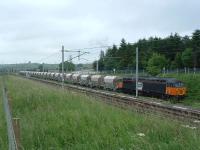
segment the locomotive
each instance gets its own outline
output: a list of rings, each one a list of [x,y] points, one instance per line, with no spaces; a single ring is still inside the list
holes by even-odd
[[[174,78],[161,78],[155,77],[157,78],[147,77],[140,77],[138,80],[138,92],[142,94],[142,95],[153,96],[158,96],[162,98],[172,98],[183,99],[186,94],[186,88],[183,83],[183,82]],[[122,88],[121,90],[125,93],[134,93],[136,89],[136,82],[135,78],[123,78],[122,85],[123,83]]]
[[[115,91],[119,92],[128,93],[130,94],[135,93],[136,89],[136,81],[134,77],[130,78],[130,77],[108,76],[99,75],[95,75],[72,73],[67,73],[69,74],[64,73],[64,80],[66,83],[79,85],[92,88],[96,88]],[[170,78],[148,77],[140,77],[138,80],[138,90],[139,94],[143,95],[152,96],[158,96],[161,98],[174,98],[181,99],[185,97],[186,95],[186,88],[183,83],[183,82],[174,78]],[[62,73],[44,72],[20,71],[20,72],[21,75],[34,77],[49,80],[62,81]]]

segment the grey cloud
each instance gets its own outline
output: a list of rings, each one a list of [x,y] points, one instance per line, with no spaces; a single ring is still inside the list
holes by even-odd
[[[155,36],[166,36],[173,32],[177,32],[183,35],[185,34],[189,34],[199,27],[200,23],[198,15],[200,12],[200,1],[196,0],[161,0],[143,0],[139,1],[133,0],[103,0],[99,1],[93,0],[86,0],[82,1],[78,0],[33,0],[19,0],[13,1],[9,0],[0,3],[0,17],[1,21],[0,28],[0,61],[6,63],[13,63],[26,61],[30,60],[34,62],[59,50],[63,43],[67,49],[71,49],[85,47],[89,47],[107,45],[117,43],[124,37],[127,41],[132,42],[144,37]],[[84,57],[92,61],[97,58],[101,49],[91,50],[91,54]],[[60,62],[59,56],[54,57],[43,61],[50,62]]]

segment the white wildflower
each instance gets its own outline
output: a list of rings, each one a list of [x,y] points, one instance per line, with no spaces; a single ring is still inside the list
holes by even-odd
[[[146,135],[143,133],[139,133],[136,135],[143,137]]]
[[[187,125],[182,125],[183,127],[192,129],[196,129],[198,127],[194,127]]]
[[[196,123],[200,123],[200,120],[195,120],[192,122]]]

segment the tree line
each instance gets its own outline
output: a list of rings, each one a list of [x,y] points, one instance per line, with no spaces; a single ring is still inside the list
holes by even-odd
[[[159,74],[163,68],[168,69],[182,68],[187,67],[192,68],[196,68],[200,67],[200,30],[195,30],[192,34],[192,36],[180,36],[178,33],[172,34],[165,38],[155,37],[151,37],[147,39],[141,39],[134,43],[129,43],[123,38],[119,46],[115,45],[107,49],[105,53],[102,50],[100,54],[100,59],[98,60],[99,71],[116,69],[117,70],[131,69],[135,69],[135,59],[136,52],[135,50],[137,46],[139,49],[139,68],[147,71],[153,75]],[[94,61],[93,63],[93,67],[95,70],[98,61]]]

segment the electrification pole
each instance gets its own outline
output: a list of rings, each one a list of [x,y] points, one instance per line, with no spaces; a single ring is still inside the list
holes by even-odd
[[[85,55],[83,54],[87,54],[90,52],[82,52],[82,54],[80,50],[76,51],[78,50],[74,51],[76,50],[64,50],[64,46],[62,46],[62,51],[61,49],[62,55],[62,87],[64,87],[64,52],[78,52],[78,56],[73,57],[72,59],[71,57],[69,61],[66,62],[68,62],[73,61],[71,60],[78,57],[79,61],[80,60],[80,56]]]
[[[78,59],[80,62],[80,51],[78,51]]]
[[[64,46],[62,46],[62,87],[64,87]]]
[[[138,97],[138,47],[136,47],[136,97]]]
[[[97,74],[98,73],[99,67],[99,63],[97,58],[96,70]]]
[[[42,65],[43,70],[42,68],[43,73],[44,71],[44,62]]]

